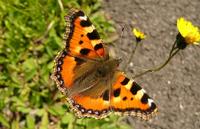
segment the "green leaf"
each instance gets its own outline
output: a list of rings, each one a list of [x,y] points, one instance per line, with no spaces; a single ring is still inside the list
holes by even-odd
[[[8,120],[2,115],[4,114],[0,114],[0,123],[4,126],[8,128],[10,127]]]
[[[26,117],[26,124],[28,129],[34,129],[35,127],[35,120],[34,116],[28,115]]]
[[[74,117],[71,113],[68,113],[64,114],[64,115],[61,119],[61,123],[66,124],[71,123],[73,121]]]
[[[17,107],[17,110],[20,112],[24,113],[28,113],[32,110],[30,108],[19,106],[21,107]]]
[[[47,129],[49,124],[48,113],[45,111],[42,117],[42,119],[40,129]]]
[[[19,129],[19,121],[17,120],[13,120],[15,121],[12,121],[11,125],[11,129]]]
[[[48,108],[49,113],[51,113],[51,114],[56,116],[60,115],[64,115],[66,111],[66,110],[61,104],[58,104],[54,105]]]

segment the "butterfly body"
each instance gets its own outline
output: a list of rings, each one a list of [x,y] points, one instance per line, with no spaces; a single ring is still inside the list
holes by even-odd
[[[109,77],[107,76],[113,76],[113,75],[117,68],[120,62],[120,60],[114,59],[108,59],[108,60],[100,62],[99,61],[95,71],[96,76],[101,78],[105,78],[105,79]]]
[[[132,80],[126,77],[124,73],[119,71],[118,68],[120,61],[121,60],[110,58],[105,45],[101,39],[97,31],[87,16],[80,10],[72,9],[66,18],[67,24],[65,37],[66,45],[65,49],[59,53],[55,60],[55,68],[53,78],[56,82],[58,87],[66,96],[70,105],[75,112],[79,117],[87,117],[102,118],[108,116],[110,112],[114,112],[118,114],[123,114],[127,115],[136,116],[146,120],[150,118],[157,112],[157,108],[154,102],[139,85]]]
[[[105,91],[105,90],[109,88],[108,84],[107,84],[114,75],[114,73],[116,70],[119,64],[119,60],[113,59],[109,59],[105,60],[97,61],[92,61],[89,63],[86,64],[90,66],[85,69],[81,70],[77,68],[77,71],[74,73],[81,74],[81,76],[76,75],[77,77],[74,82],[73,87],[69,88],[68,91],[68,96],[73,96],[73,95],[78,93],[83,94],[87,93],[89,95],[93,97],[97,97],[100,96],[100,92],[96,93],[98,89],[99,91],[100,89],[101,93]],[[100,84],[102,85],[99,85]]]

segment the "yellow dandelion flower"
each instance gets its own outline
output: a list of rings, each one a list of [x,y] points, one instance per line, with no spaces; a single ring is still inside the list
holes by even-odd
[[[146,38],[146,35],[142,32],[139,30],[135,28],[134,27],[133,31],[132,31],[135,36],[137,41],[140,41]]]
[[[200,31],[198,27],[194,26],[191,22],[186,20],[182,17],[178,19],[177,22],[177,27],[179,32],[184,39],[187,44],[200,44],[198,43],[200,40]]]

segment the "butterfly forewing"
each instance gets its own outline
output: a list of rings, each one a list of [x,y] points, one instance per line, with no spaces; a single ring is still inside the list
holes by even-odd
[[[79,56],[97,60],[100,58],[102,58],[106,57],[107,54],[104,47],[103,46],[102,40],[101,40],[99,35],[97,31],[89,19],[82,11],[74,9],[73,9],[69,11],[69,15],[67,15],[65,19],[66,19],[67,24],[65,37],[66,41],[66,49],[68,49],[70,53],[71,54],[75,56]]]

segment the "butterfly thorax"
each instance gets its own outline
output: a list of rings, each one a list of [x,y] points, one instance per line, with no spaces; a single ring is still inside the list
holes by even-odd
[[[120,62],[120,60],[116,59],[108,59],[108,60],[100,62],[98,62],[98,64],[95,71],[96,71],[96,74],[94,74],[98,77],[102,78],[112,75],[113,73],[117,68]]]

